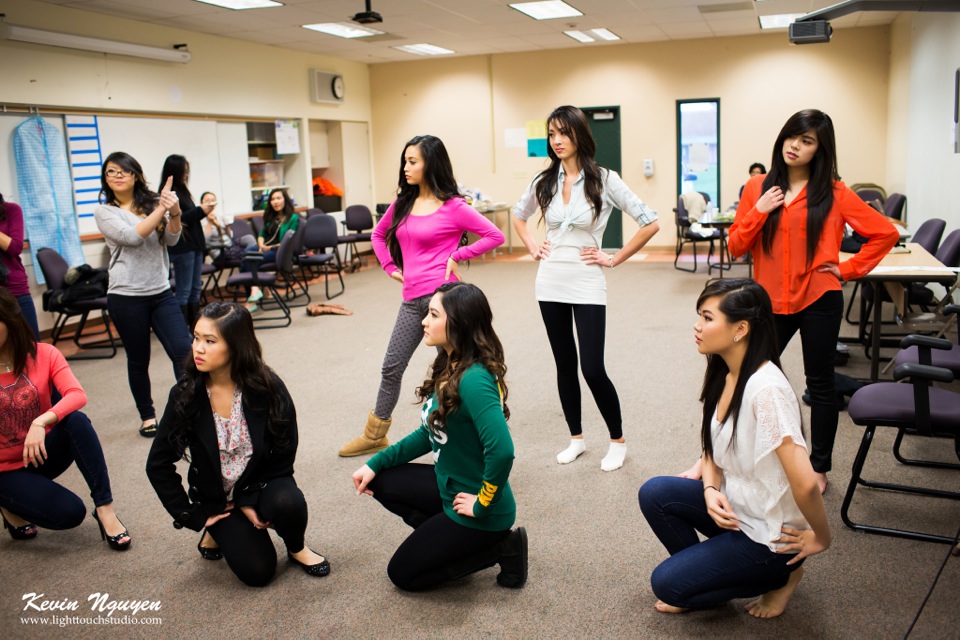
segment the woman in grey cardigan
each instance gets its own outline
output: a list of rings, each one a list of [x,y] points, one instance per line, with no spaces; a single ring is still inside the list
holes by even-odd
[[[169,179],[159,194],[149,191],[140,163],[124,152],[114,152],[106,158],[101,170],[101,194],[103,203],[95,212],[96,223],[110,251],[109,267],[108,310],[126,350],[129,385],[141,418],[140,434],[145,437],[156,436],[156,413],[153,405],[149,375],[151,328],[174,364],[175,378],[182,374],[184,360],[190,352],[191,339],[169,284],[169,262],[167,247],[177,244],[181,233],[180,208]]]

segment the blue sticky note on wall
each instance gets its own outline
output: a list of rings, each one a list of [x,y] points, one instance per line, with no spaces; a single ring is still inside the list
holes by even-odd
[[[540,138],[536,139],[528,139],[528,157],[547,157],[548,155],[546,138]]]

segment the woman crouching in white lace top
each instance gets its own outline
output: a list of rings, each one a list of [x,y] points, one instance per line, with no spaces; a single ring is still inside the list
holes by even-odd
[[[658,611],[670,613],[721,605],[735,598],[759,598],[745,607],[755,617],[767,618],[781,615],[803,575],[803,559],[828,549],[831,536],[816,478],[808,456],[797,398],[780,367],[771,302],[763,288],[751,279],[725,279],[708,284],[697,301],[699,319],[694,328],[698,350],[708,358],[701,400],[704,404],[702,427],[702,481],[676,477],[657,477],[646,482],[639,491],[640,507],[651,528],[671,555],[652,572],[651,581]],[[708,539],[700,543],[697,531]]]

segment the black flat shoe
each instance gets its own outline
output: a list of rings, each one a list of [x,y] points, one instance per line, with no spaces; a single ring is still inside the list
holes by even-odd
[[[8,522],[4,514],[0,510],[0,517],[2,517],[4,529],[7,529],[12,539],[17,540],[26,540],[36,538],[38,533],[38,529],[36,525],[31,522],[17,528]]]
[[[497,583],[501,586],[509,588],[522,588],[527,580],[528,568],[528,541],[526,532],[523,527],[519,527],[509,533],[501,543],[501,556],[498,562],[502,570],[497,576]]]
[[[146,438],[154,438],[157,433],[157,423],[155,422],[148,425],[141,425],[138,430],[140,435]]]
[[[222,559],[223,555],[221,549],[218,547],[206,547],[202,546],[202,543],[209,534],[205,528],[197,547],[199,553],[203,559],[214,561]]]
[[[330,572],[331,568],[327,559],[325,559],[320,563],[312,565],[307,565],[298,561],[288,550],[288,557],[290,561],[299,566],[309,575],[316,577],[320,577],[327,576]]]
[[[126,530],[115,536],[108,536],[105,531],[104,527],[97,514],[95,509],[92,514],[98,525],[101,534],[102,540],[106,540],[110,548],[116,551],[124,551],[130,548],[132,539]],[[127,541],[122,543],[118,541],[126,536]]]

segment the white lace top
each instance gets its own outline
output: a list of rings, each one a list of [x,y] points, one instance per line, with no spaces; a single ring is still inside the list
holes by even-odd
[[[735,445],[730,443],[733,422],[731,416],[721,425],[714,414],[712,424],[713,459],[724,473],[720,490],[726,495],[735,514],[739,516],[742,530],[751,540],[775,550],[780,546],[771,542],[779,538],[782,526],[800,529],[810,528],[793,498],[785,472],[775,452],[787,436],[800,446],[808,449],[802,430],[800,410],[795,393],[781,370],[769,361],[759,368],[746,384],[737,426]]]

